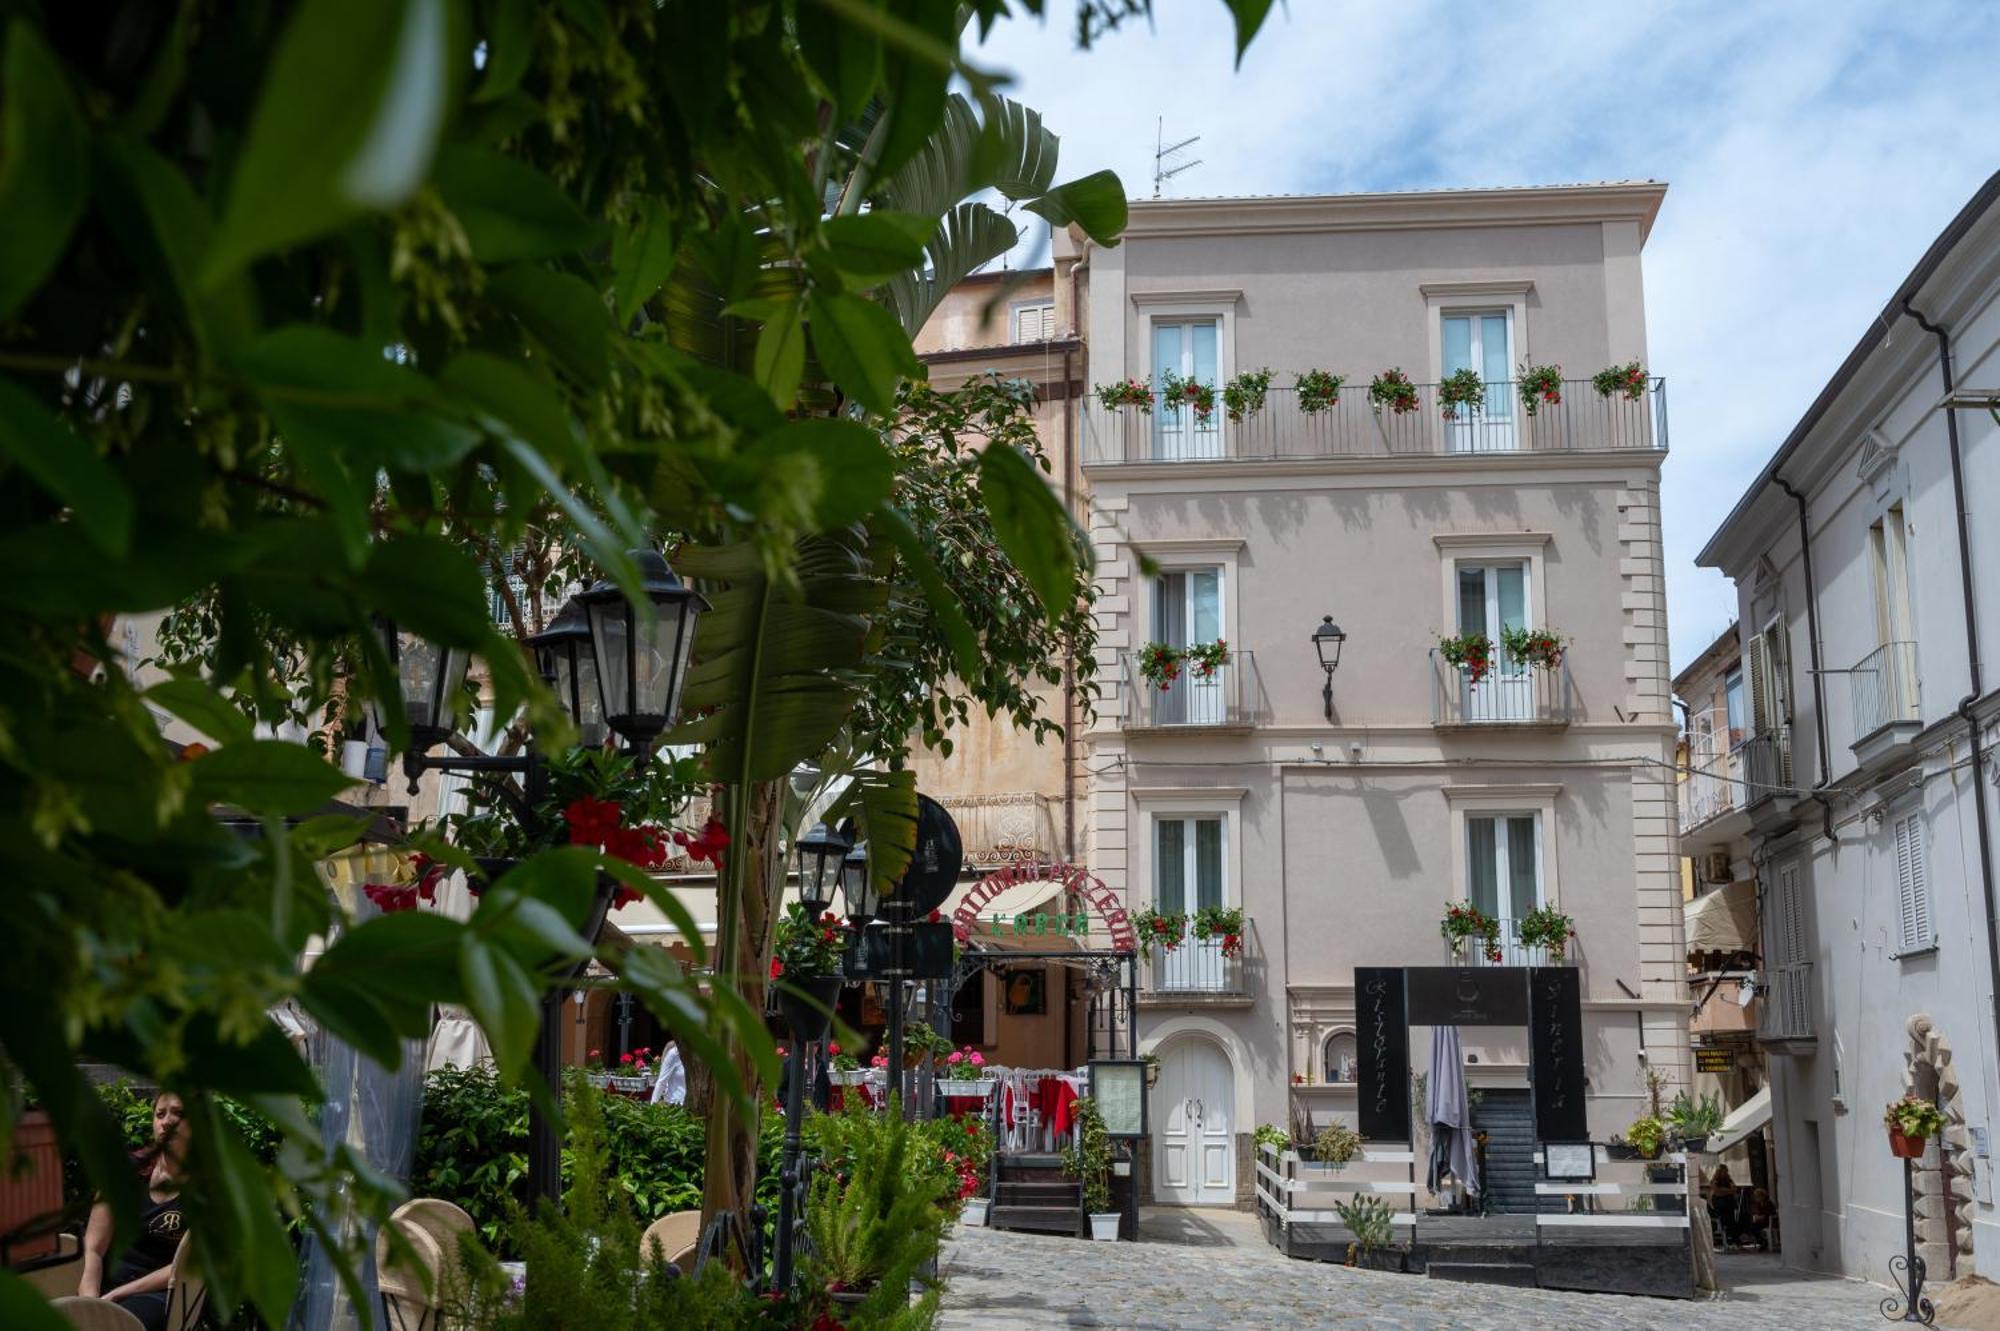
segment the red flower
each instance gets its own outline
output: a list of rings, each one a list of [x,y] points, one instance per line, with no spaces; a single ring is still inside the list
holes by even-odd
[[[835,1056],[840,1054],[841,1050],[839,1045],[835,1042],[829,1042],[827,1051],[830,1056]]]
[[[783,963],[778,959],[774,957],[770,964],[769,977],[772,979],[778,979],[783,975],[784,971]]]
[[[620,1062],[624,1064],[629,1064],[633,1061],[634,1055],[629,1052],[620,1056]]]

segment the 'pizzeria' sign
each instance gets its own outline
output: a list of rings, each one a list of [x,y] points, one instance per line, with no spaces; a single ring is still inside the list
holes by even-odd
[[[1092,914],[1102,921],[1115,951],[1134,951],[1136,944],[1135,932],[1118,893],[1081,867],[1067,864],[1015,864],[1002,867],[975,883],[953,912],[954,933],[961,942],[968,940],[981,921],[981,911],[1009,888],[1037,882],[1058,883],[1088,909],[1080,912],[1023,912],[1010,917],[995,912],[992,922],[1003,925],[1011,923],[1013,932],[1078,938],[1089,934]]]

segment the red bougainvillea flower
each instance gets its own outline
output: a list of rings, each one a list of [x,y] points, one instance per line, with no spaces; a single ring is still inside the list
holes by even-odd
[[[600,800],[590,796],[581,796],[563,809],[563,817],[569,829],[571,844],[595,846],[601,848],[620,827],[623,812],[622,805],[614,801]]]
[[[769,976],[772,979],[779,979],[784,973],[784,967],[782,961],[774,957],[770,963]]]
[[[384,914],[401,912],[416,908],[419,901],[419,893],[417,887],[388,884],[370,883],[363,886],[363,894]]]
[[[730,845],[730,838],[726,828],[719,819],[711,816],[699,831],[693,834],[678,832],[673,834],[673,841],[686,849],[690,860],[712,862],[719,871],[722,867],[721,853]]]

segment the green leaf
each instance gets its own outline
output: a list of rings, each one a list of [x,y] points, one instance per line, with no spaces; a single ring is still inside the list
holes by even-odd
[[[4,75],[0,80],[0,216],[6,219],[6,242],[0,245],[0,322],[10,318],[40,284],[60,258],[87,201],[88,132],[65,80],[66,64],[51,51],[34,25],[20,17],[7,24]]]
[[[753,376],[769,393],[774,403],[782,410],[789,410],[796,401],[804,367],[805,341],[802,306],[797,303],[784,303],[766,319],[758,336],[753,365]]]
[[[256,814],[279,816],[310,813],[355,783],[304,746],[279,740],[257,740],[228,744],[195,760],[190,766],[194,796],[202,801],[230,804]]]
[[[1072,612],[1077,557],[1074,524],[1051,489],[1027,457],[1012,445],[992,444],[980,454],[980,491],[1002,547],[1034,588],[1048,615],[1053,618]]]
[[[200,1258],[210,1278],[211,1295],[225,1306],[233,1306],[232,1292],[252,1303],[270,1326],[281,1324],[288,1315],[297,1286],[298,1264],[264,1170],[251,1155],[237,1130],[227,1122],[215,1100],[203,1098],[188,1106],[193,1138],[191,1153],[208,1164],[207,1176],[218,1186],[203,1213],[217,1230],[217,1255]],[[215,1279],[224,1270],[241,1275],[242,1287],[237,1291]],[[230,1256],[226,1266],[216,1258],[223,1252]]]
[[[1236,40],[1236,67],[1240,69],[1244,55],[1268,16],[1274,0],[1223,0],[1234,17]]]
[[[39,402],[8,380],[0,379],[0,455],[24,471],[40,488],[69,507],[76,523],[105,554],[121,559],[131,546],[133,520],[132,499],[119,475],[90,446],[44,410]]]
[[[327,233],[362,211],[387,211],[405,202],[426,179],[445,118],[452,77],[451,4],[446,0],[305,0],[293,14],[272,60],[233,179],[219,232],[205,269],[204,284],[216,283],[261,255]]]
[[[658,291],[672,271],[676,256],[676,238],[668,209],[656,201],[642,206],[640,218],[631,226],[615,233],[613,245],[614,300],[619,325],[628,325],[641,305]]]
[[[908,870],[916,848],[918,824],[916,773],[911,769],[884,772],[873,770],[857,771],[829,817],[838,812],[853,816],[857,825],[856,840],[868,840],[870,870],[881,892],[892,895]]]
[[[823,5],[801,4],[795,14],[801,54],[833,95],[837,115],[844,120],[858,113],[878,86],[882,71],[881,40],[854,23],[846,21]]]
[[[934,228],[930,218],[880,209],[857,215],[832,217],[821,224],[820,233],[835,267],[866,287],[921,267],[924,260],[924,247]]]
[[[1014,222],[981,202],[959,204],[944,215],[926,248],[926,266],[891,279],[881,293],[883,302],[894,311],[900,323],[912,337],[922,328],[948,291],[989,262],[1009,252],[1019,240],[1019,231]]]
[[[371,546],[367,565],[357,581],[370,609],[386,614],[403,630],[414,632],[439,644],[470,649],[484,644],[492,622],[487,580],[463,544],[426,533],[394,537]]]
[[[252,724],[243,712],[202,679],[190,675],[160,682],[146,691],[147,699],[218,743],[230,744],[253,739]]]
[[[101,200],[100,211],[137,269],[149,276],[164,297],[180,306],[205,354],[221,359],[253,335],[258,323],[255,295],[247,275],[241,275],[206,289],[197,280],[214,230],[208,207],[178,168],[140,141],[106,136],[96,143],[96,188]]]
[[[894,462],[878,434],[855,421],[826,418],[805,418],[789,422],[759,439],[746,453],[746,460],[761,468],[786,455],[809,458],[818,481],[814,513],[815,526],[824,531],[862,520],[889,496],[894,484]]]
[[[71,1331],[72,1324],[33,1286],[10,1270],[0,1269],[0,1324],[18,1331]]]
[[[877,521],[917,580],[953,654],[956,670],[961,680],[977,679],[982,666],[978,640],[956,591],[945,579],[909,518],[897,507],[885,503],[878,512]]]
[[[472,99],[476,103],[493,102],[505,97],[517,88],[530,65],[533,53],[535,11],[533,0],[497,0],[489,9],[490,24],[485,33],[487,56],[482,79]]]
[[[519,266],[505,272],[487,282],[487,295],[497,304],[511,312],[560,365],[589,387],[601,386],[608,375],[610,325],[602,298],[576,277],[533,266]]]
[[[592,246],[599,231],[561,187],[534,167],[490,149],[452,145],[440,153],[433,179],[444,201],[463,227],[475,258],[484,264],[501,264],[567,255]]]
[[[811,299],[811,340],[819,359],[842,390],[871,411],[884,416],[894,409],[897,388],[904,377],[920,377],[923,371],[913,352],[908,335],[890,312],[881,305],[853,295],[816,292]]]
[[[536,1041],[540,1020],[539,993],[535,982],[508,951],[476,932],[468,931],[459,940],[457,964],[468,1007],[489,1039],[498,1069],[508,1079],[517,1079],[526,1068]]]
[[[1026,208],[1048,220],[1054,226],[1078,225],[1095,241],[1108,247],[1117,245],[1128,220],[1128,205],[1122,182],[1113,171],[1103,170],[1056,187],[1040,198],[1027,202]]]
[[[886,114],[890,119],[876,163],[876,171],[886,178],[921,148],[942,117],[957,49],[957,7],[928,0],[891,0],[890,11],[910,40],[908,44],[885,49]]]
[[[529,443],[554,466],[569,472],[580,465],[583,453],[575,425],[553,387],[521,364],[486,352],[470,351],[453,358],[439,374],[440,384],[457,393],[488,417],[495,429]]]

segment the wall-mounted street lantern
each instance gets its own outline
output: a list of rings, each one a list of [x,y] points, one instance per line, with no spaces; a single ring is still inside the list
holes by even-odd
[[[1333,721],[1333,702],[1332,679],[1338,667],[1346,635],[1328,614],[1311,635],[1325,678],[1323,697],[1325,718],[1329,723]]]

